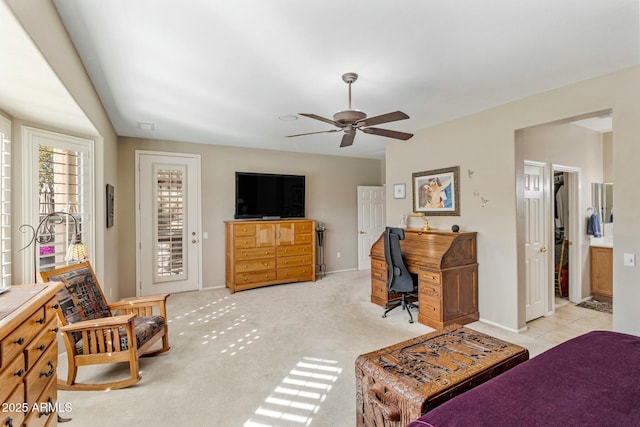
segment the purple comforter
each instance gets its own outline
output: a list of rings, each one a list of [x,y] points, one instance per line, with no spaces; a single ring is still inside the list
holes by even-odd
[[[603,331],[594,331],[578,337],[559,345],[466,392],[430,411],[414,422],[407,427],[480,426],[640,426],[640,337],[619,333]]]

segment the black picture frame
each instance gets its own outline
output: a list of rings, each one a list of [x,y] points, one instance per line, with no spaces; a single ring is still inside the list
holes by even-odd
[[[114,225],[114,200],[115,196],[114,191],[114,186],[110,184],[106,184],[106,227],[109,228]]]

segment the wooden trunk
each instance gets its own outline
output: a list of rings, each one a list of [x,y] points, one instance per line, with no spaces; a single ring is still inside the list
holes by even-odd
[[[458,325],[453,325],[445,329],[411,339],[358,357],[355,363],[356,385],[357,425],[371,427],[398,427],[406,425],[428,411],[457,395],[476,386],[529,359],[528,350],[524,348]]]

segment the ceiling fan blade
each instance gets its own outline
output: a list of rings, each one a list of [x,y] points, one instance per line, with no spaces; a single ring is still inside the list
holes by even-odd
[[[330,119],[325,118],[317,115],[316,114],[306,113],[298,113],[302,116],[322,121],[326,123],[331,124],[338,127],[341,127],[338,123]]]
[[[369,126],[381,124],[401,120],[408,119],[409,117],[408,115],[400,111],[396,111],[390,113],[363,119],[356,122],[357,125],[364,126]]]
[[[413,135],[413,134],[402,132],[384,129],[378,128],[362,128],[361,130],[366,133],[371,134],[388,137],[397,139],[406,140],[410,139]]]
[[[344,147],[351,146],[353,143],[355,136],[355,131],[351,132],[345,132],[341,142],[340,147]]]
[[[313,132],[298,134],[290,135],[285,136],[287,137],[295,137],[308,135],[324,133],[329,133],[341,131],[341,129],[331,129],[333,130],[321,131]]]

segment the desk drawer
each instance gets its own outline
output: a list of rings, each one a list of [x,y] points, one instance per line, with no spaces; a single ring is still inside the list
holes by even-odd
[[[428,270],[424,269],[420,269],[419,275],[419,279],[421,283],[426,282],[433,283],[431,284],[436,284],[439,286],[441,282],[441,274],[438,272]]]
[[[56,410],[57,394],[57,382],[55,379],[51,379],[38,400],[37,404],[37,408],[30,408],[30,412],[25,423],[25,427],[43,427],[52,425],[51,423],[53,417],[57,417],[58,414]]]
[[[440,298],[436,298],[428,296],[420,292],[419,297],[419,313],[427,317],[437,320],[441,320],[442,307]]]
[[[387,266],[386,267],[386,262],[383,260],[372,258],[371,261],[371,266],[372,270],[375,269],[386,270]]]
[[[426,297],[430,297],[435,298],[439,300],[441,299],[441,287],[439,283],[435,284],[430,282],[421,281],[419,284],[419,295],[422,295]]]

